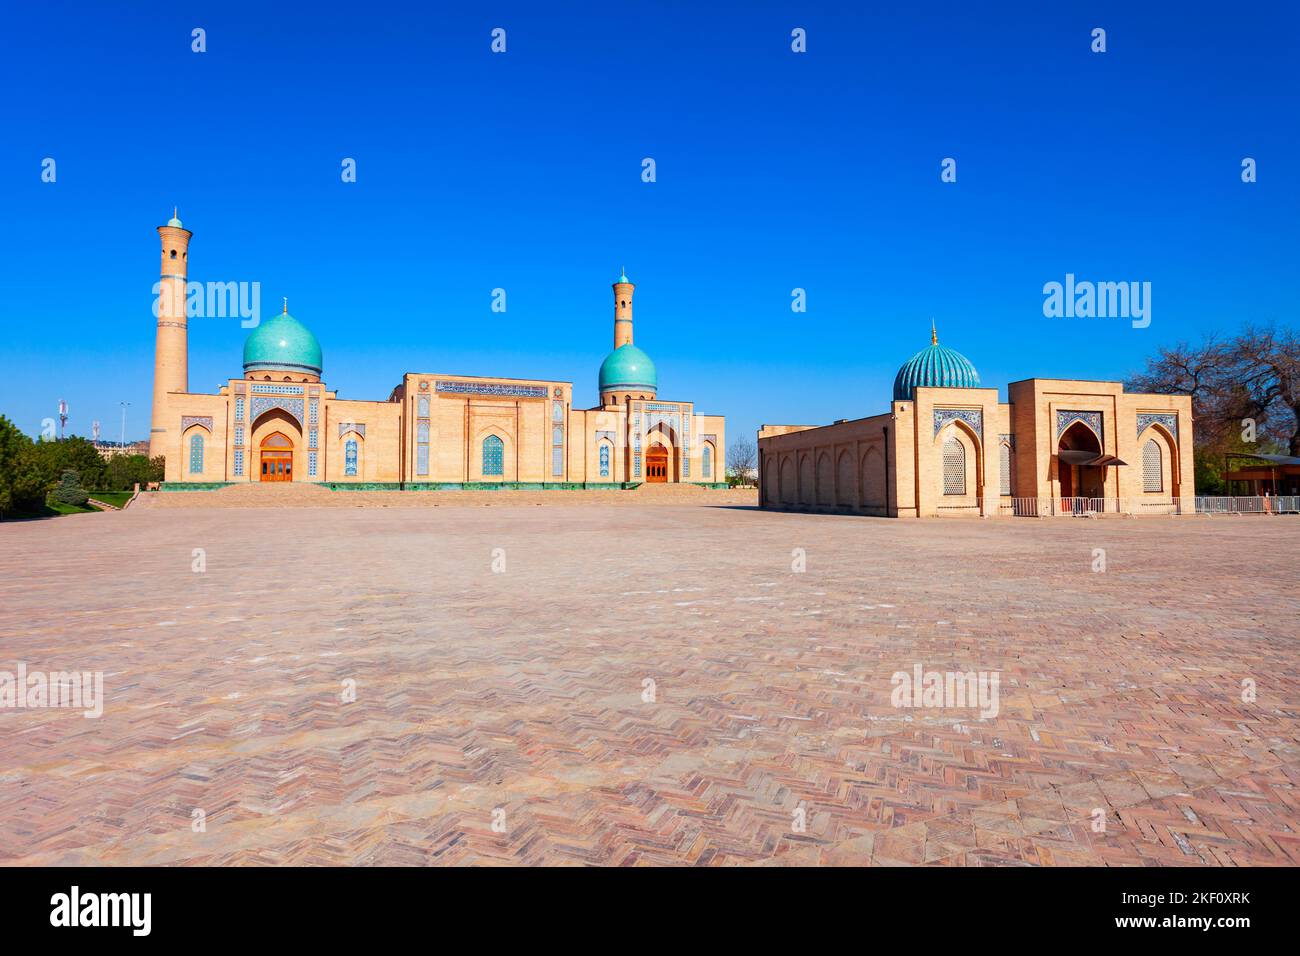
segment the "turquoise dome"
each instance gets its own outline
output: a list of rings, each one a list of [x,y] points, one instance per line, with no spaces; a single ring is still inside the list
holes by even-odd
[[[916,354],[901,367],[896,377],[893,390],[894,401],[912,399],[917,387],[947,387],[970,388],[980,387],[979,375],[971,362],[955,350],[939,345],[936,337],[932,335],[932,344]]]
[[[243,351],[243,367],[247,371],[264,369],[316,374],[320,375],[323,367],[321,348],[317,339],[306,327],[286,311],[261,324],[246,339]]]
[[[657,390],[657,376],[654,364],[645,352],[630,343],[616,349],[608,355],[601,365],[599,373],[599,391],[604,392],[612,389],[625,388]]]

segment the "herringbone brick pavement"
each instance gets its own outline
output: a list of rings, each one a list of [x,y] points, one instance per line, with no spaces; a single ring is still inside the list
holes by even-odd
[[[64,709],[0,709],[0,862],[8,864],[1109,865],[1294,865],[1300,862],[1300,602],[1296,590],[1300,520],[1284,518],[912,522],[761,512],[705,497],[697,504],[643,503],[628,495],[618,503],[438,508],[142,509],[0,525],[0,670],[103,670],[106,704],[99,720]],[[920,664],[927,670],[1000,672],[1000,712],[892,707],[890,675]],[[1105,548],[1108,571],[1093,573],[1094,549]],[[1244,679],[1255,681],[1257,699],[1242,702]],[[792,571],[795,548],[806,552],[806,571]],[[207,569],[194,572],[194,548],[203,549]]]

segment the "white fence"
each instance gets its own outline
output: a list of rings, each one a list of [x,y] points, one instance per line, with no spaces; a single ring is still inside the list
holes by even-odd
[[[1212,514],[1275,514],[1300,513],[1300,496],[1258,496],[1254,497],[1199,497],[1195,499],[1197,513]]]
[[[1194,512],[1186,512],[1181,498],[1089,498],[1077,497],[1055,498],[1010,498],[986,499],[983,514],[1014,517],[1034,517],[1075,516],[1095,517],[1109,515],[1136,516],[1194,513],[1211,515],[1260,514],[1271,515],[1300,513],[1300,496],[1253,497],[1198,497],[1194,499]]]

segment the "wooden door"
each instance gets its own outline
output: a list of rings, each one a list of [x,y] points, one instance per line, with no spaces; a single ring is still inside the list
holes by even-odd
[[[668,459],[667,450],[660,448],[647,451],[646,464],[646,476],[648,482],[662,483],[668,481]]]
[[[267,436],[260,444],[260,481],[292,481],[293,453],[292,441],[281,433],[277,432]]]

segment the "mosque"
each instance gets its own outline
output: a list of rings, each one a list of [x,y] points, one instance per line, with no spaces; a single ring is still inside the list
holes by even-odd
[[[325,382],[322,349],[314,334],[287,310],[258,325],[243,344],[243,371],[211,394],[189,392],[186,302],[189,232],[175,215],[159,232],[162,250],[149,455],[166,457],[164,489],[201,489],[243,482],[310,482],[338,489],[570,488],[631,486],[650,481],[725,486],[725,422],[722,416],[697,414],[693,403],[660,398],[655,364],[633,341],[632,299],[635,287],[624,272],[614,284],[614,347],[599,368],[597,407],[574,409],[572,382],[407,372],[385,401],[343,400]]]
[[[930,345],[914,355],[898,371],[888,412],[822,426],[764,425],[759,432],[760,505],[765,508],[839,512],[896,517],[975,516],[1120,513],[1125,514],[1192,513],[1194,484],[1191,400],[1188,396],[1127,393],[1119,382],[1032,378],[1008,384],[1008,402],[999,402],[999,389],[983,387],[974,365],[961,353],[940,344],[932,326]]]

